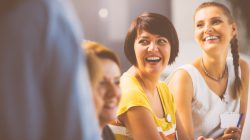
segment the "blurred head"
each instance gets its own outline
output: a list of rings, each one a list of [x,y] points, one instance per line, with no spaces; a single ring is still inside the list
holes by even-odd
[[[104,127],[107,123],[116,118],[116,112],[119,101],[120,101],[121,91],[119,86],[121,73],[119,60],[115,53],[103,45],[100,44],[95,42],[86,42],[85,45],[86,49],[91,50],[93,51],[100,60],[102,64],[104,74],[103,77],[102,84],[105,88],[105,93],[103,98],[104,102],[104,105],[99,116],[100,124],[101,127]]]
[[[135,42],[139,35],[144,32],[151,33],[149,34],[155,35],[166,38],[169,41],[170,47],[171,52],[170,53],[168,64],[172,64],[177,56],[179,51],[179,44],[177,34],[175,29],[171,22],[164,16],[159,14],[153,13],[143,13],[143,14],[139,16],[134,20],[132,22],[126,36],[124,47],[125,55],[132,65],[137,66],[138,63],[137,60],[135,52]]]
[[[101,62],[99,58],[90,50],[86,50],[85,52],[86,56],[88,71],[91,85],[93,96],[94,101],[96,109],[97,116],[99,116],[100,113],[103,107],[104,103],[103,99],[104,97],[105,92],[105,88],[102,83],[103,81],[104,72],[103,71],[103,67]]]

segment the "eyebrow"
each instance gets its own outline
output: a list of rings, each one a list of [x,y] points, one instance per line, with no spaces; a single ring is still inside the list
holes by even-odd
[[[138,36],[138,38],[146,38],[146,39],[150,37],[146,36]]]
[[[223,19],[220,17],[215,17],[211,18],[211,20],[219,19]]]
[[[208,20],[212,20],[223,19],[221,17],[213,17],[210,19]],[[194,23],[199,23],[203,21],[204,20],[199,20],[196,22]]]
[[[150,39],[150,37],[148,36],[138,36],[137,39]],[[163,38],[168,39],[166,37],[158,35],[155,36],[158,38]]]

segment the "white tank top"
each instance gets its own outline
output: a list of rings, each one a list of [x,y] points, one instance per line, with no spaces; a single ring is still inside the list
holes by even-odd
[[[187,71],[191,78],[193,83],[194,94],[192,101],[192,118],[193,122],[194,132],[195,139],[200,136],[210,137],[215,138],[223,134],[224,130],[220,128],[220,114],[224,113],[225,112],[239,112],[240,105],[240,101],[238,97],[238,99],[233,99],[231,95],[233,94],[233,90],[232,90],[234,83],[235,74],[234,73],[233,59],[228,57],[227,61],[228,71],[228,80],[227,87],[224,94],[222,99],[211,90],[207,85],[205,81],[200,73],[197,68],[190,64],[185,65],[178,68],[179,69],[183,69]]]

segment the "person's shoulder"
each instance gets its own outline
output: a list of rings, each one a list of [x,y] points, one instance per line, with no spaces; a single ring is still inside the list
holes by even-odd
[[[143,91],[142,90],[142,89],[137,79],[133,76],[126,72],[124,73],[123,73],[120,79],[121,83],[120,82],[120,86],[123,92],[129,93],[133,92],[131,93],[137,92],[135,93]]]
[[[189,73],[186,69],[180,68],[178,68],[171,76],[169,79],[169,83],[174,81],[180,83],[192,81],[191,77]]]
[[[243,82],[247,81],[248,84],[249,74],[249,65],[245,60],[241,59],[239,61],[239,65],[241,70],[241,74],[242,80]]]
[[[240,59],[239,61],[239,65],[240,65],[242,71],[249,71],[249,65],[244,59]]]
[[[188,71],[185,69],[179,68],[181,69],[176,70],[171,77],[169,81],[167,81],[167,83],[171,93],[173,93],[175,95],[179,95],[183,97],[184,92],[185,94],[185,96],[190,95],[190,100],[191,100],[193,96],[193,92],[195,89],[197,82],[196,78],[195,80],[197,74],[193,73],[194,71],[193,69],[196,68],[192,65],[187,66],[190,67],[192,70],[190,74],[190,70]]]

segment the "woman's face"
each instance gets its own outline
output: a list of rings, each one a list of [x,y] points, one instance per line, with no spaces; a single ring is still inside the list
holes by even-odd
[[[100,122],[101,124],[105,124],[116,118],[116,112],[118,104],[120,100],[121,92],[119,85],[120,83],[120,79],[121,73],[120,69],[116,63],[110,59],[101,59],[101,61],[104,67],[104,78],[102,82],[102,83],[105,88],[105,93],[103,98],[104,100],[104,105],[99,116]]]
[[[212,54],[216,54],[220,55],[223,53],[227,53],[230,42],[234,35],[236,35],[236,26],[234,23],[230,23],[228,17],[223,13],[222,9],[214,6],[209,6],[211,7],[206,7],[201,9],[196,13],[194,18],[195,22],[195,38],[197,42],[202,48],[205,51]]]
[[[146,74],[161,74],[161,73],[165,68],[167,65],[169,61],[171,48],[170,43],[168,39],[159,35],[152,34],[145,31],[141,31],[143,32],[140,32],[135,40],[134,45],[135,54],[137,63],[137,68],[142,72]]]

